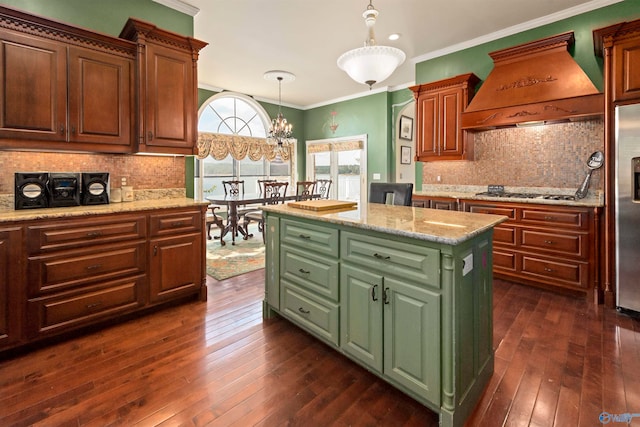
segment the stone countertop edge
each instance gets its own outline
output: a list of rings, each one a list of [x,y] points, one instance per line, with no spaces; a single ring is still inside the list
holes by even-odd
[[[506,198],[487,196],[480,196],[476,193],[487,191],[487,187],[477,186],[461,186],[429,185],[423,187],[421,191],[414,191],[413,195],[428,197],[437,197],[457,199],[520,203],[584,207],[604,207],[604,195],[602,191],[589,192],[586,198],[572,201],[540,199],[532,198]],[[505,191],[512,192],[536,193],[543,194],[551,194],[574,195],[576,190],[570,189],[563,189],[540,187],[505,187]]]
[[[114,203],[98,205],[87,205],[68,207],[16,210],[0,210],[0,223],[7,222],[26,221],[42,219],[49,219],[77,217],[106,214],[123,213],[150,210],[174,208],[182,208],[196,206],[209,205],[209,201],[198,200],[187,198],[166,198],[164,199],[141,200],[139,201]]]
[[[426,241],[454,245],[462,243],[508,219],[506,216],[420,208],[369,203],[355,209],[341,209],[321,211],[314,211],[291,207],[286,204],[260,206],[264,211],[357,228],[374,231]]]

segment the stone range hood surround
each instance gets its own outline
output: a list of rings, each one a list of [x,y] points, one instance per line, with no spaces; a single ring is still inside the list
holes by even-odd
[[[479,130],[511,126],[527,123],[550,123],[562,121],[587,119],[604,116],[604,95],[599,92],[585,73],[569,53],[568,48],[574,44],[574,32],[568,32],[513,47],[489,53],[494,62],[494,67],[462,115],[462,129]]]

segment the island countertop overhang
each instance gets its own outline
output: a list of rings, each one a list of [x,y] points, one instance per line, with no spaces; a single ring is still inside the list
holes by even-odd
[[[316,211],[301,209],[292,207],[287,204],[261,206],[264,211],[301,218],[348,226],[426,241],[456,245],[468,240],[507,220],[507,216],[418,208],[370,203],[359,205],[357,209]]]

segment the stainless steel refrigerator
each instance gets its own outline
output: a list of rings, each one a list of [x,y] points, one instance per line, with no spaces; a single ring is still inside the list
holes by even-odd
[[[616,107],[615,162],[615,199],[616,204],[615,223],[616,255],[616,301],[618,308],[640,312],[640,104]]]

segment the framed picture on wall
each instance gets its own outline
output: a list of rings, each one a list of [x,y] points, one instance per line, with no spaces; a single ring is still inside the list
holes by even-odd
[[[401,164],[411,164],[411,147],[409,146],[401,146]]]
[[[412,140],[413,130],[413,119],[407,116],[402,115],[400,118],[399,127],[399,138],[405,140]]]

